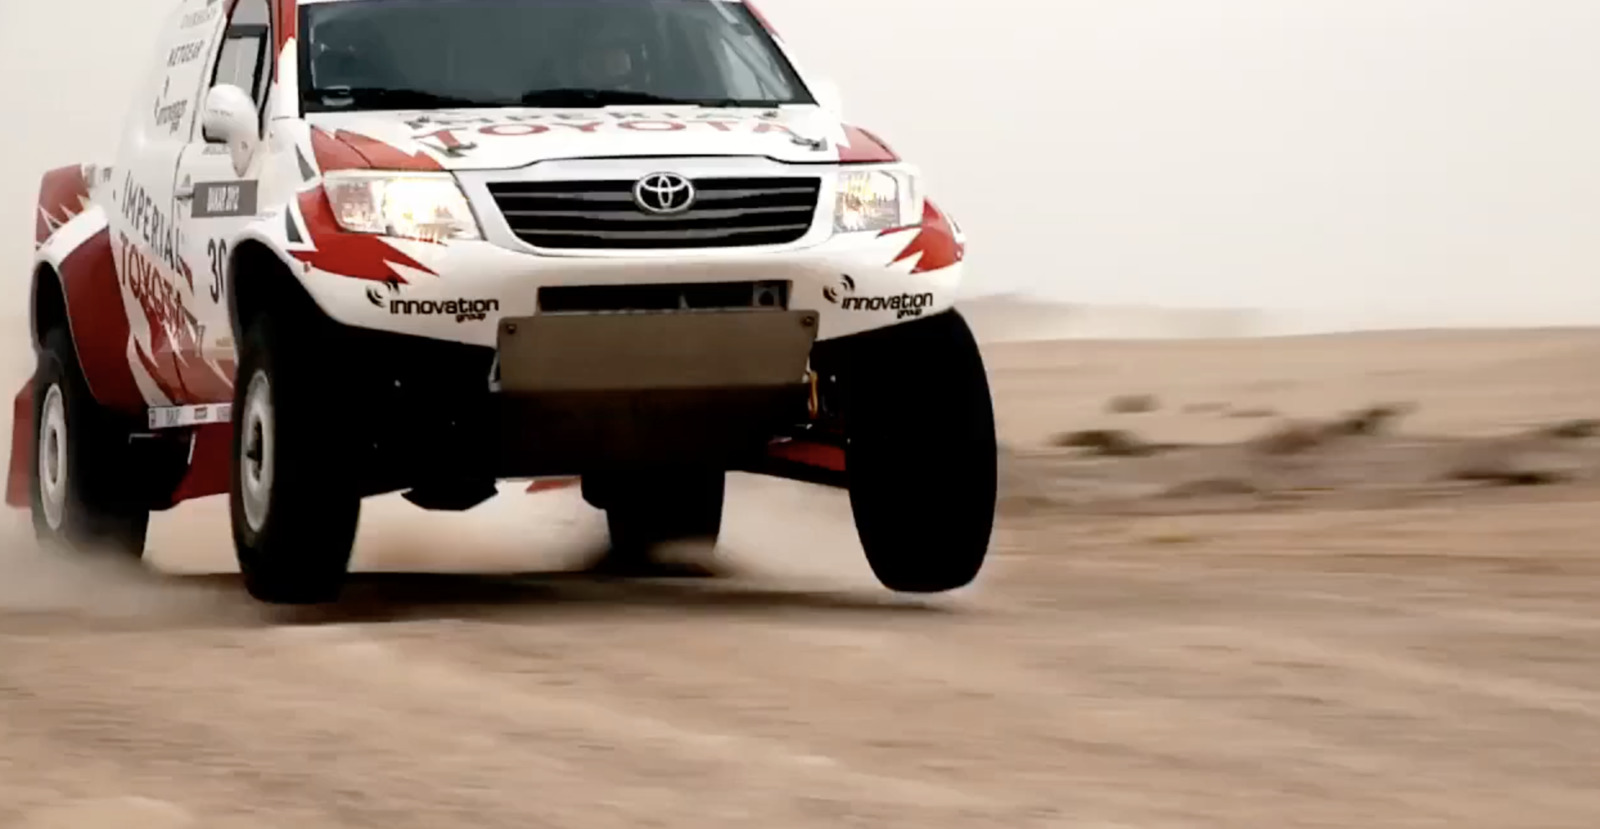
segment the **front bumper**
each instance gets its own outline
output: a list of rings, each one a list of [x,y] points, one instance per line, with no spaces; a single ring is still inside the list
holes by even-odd
[[[964,246],[953,226],[928,202],[922,224],[885,232],[835,233],[831,196],[836,186],[836,167],[805,170],[822,178],[822,195],[807,233],[791,243],[756,247],[617,250],[550,250],[533,246],[515,234],[488,188],[502,182],[638,178],[663,163],[691,177],[795,174],[802,168],[759,158],[653,160],[623,159],[546,162],[525,170],[457,173],[482,229],[482,240],[440,244],[348,234],[338,229],[320,192],[302,194],[297,213],[281,230],[270,224],[263,227],[299,267],[299,276],[327,315],[348,326],[493,347],[498,318],[543,313],[542,293],[549,288],[725,283],[774,282],[786,285],[786,308],[818,315],[817,339],[825,340],[893,325],[950,309],[961,275]]]
[[[812,312],[819,318],[817,338],[824,340],[880,328],[950,309],[961,266],[913,274],[911,264],[890,265],[918,232],[912,229],[897,234],[836,239],[812,249],[769,253],[697,254],[671,258],[549,258],[507,250],[484,242],[459,243],[424,251],[421,244],[395,243],[429,266],[432,275],[407,270],[402,281],[379,282],[314,271],[304,276],[308,289],[329,316],[348,326],[492,347],[498,318],[542,313],[541,290],[548,287],[774,282],[786,285],[787,310]]]
[[[351,433],[364,490],[370,494],[443,482],[587,474],[610,469],[673,466],[740,468],[761,458],[773,437],[808,419],[812,387],[807,368],[815,344],[816,316],[809,312],[766,311],[588,316],[549,315],[501,319],[496,349],[345,328],[338,351],[369,370],[338,372],[357,378],[340,391],[340,405],[355,415],[342,421],[362,425]]]

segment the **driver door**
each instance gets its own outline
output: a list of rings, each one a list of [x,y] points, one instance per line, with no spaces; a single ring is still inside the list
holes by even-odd
[[[187,404],[207,382],[197,360],[196,317],[190,295],[190,269],[185,248],[179,202],[174,191],[176,169],[196,122],[211,54],[221,27],[220,7],[212,0],[184,0],[169,18],[140,98],[130,111],[114,171],[113,209],[107,211],[111,243],[130,327],[130,359],[136,379],[147,402],[156,406]]]
[[[225,269],[232,243],[245,226],[256,219],[261,210],[259,186],[265,152],[257,152],[245,170],[237,169],[226,143],[207,140],[202,124],[197,123],[178,160],[175,190],[179,220],[183,226],[183,258],[192,268],[193,305],[200,329],[199,346],[202,359],[223,382],[210,384],[194,403],[221,403],[231,401],[235,354],[229,317]],[[224,28],[207,75],[206,91],[220,84],[232,84],[251,95],[261,120],[272,75],[270,14],[268,0],[239,0]]]

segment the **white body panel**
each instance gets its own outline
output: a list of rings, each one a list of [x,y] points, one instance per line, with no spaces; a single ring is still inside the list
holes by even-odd
[[[271,9],[267,64],[277,66],[260,111],[265,116],[259,141],[241,169],[230,147],[205,141],[200,115],[230,23],[219,0],[183,0],[169,20],[145,94],[153,98],[133,105],[110,183],[96,197],[99,206],[70,223],[85,228],[102,221],[109,229],[132,334],[129,363],[149,406],[219,403],[231,389],[236,334],[229,323],[232,253],[251,239],[270,247],[329,316],[352,326],[492,347],[498,316],[535,314],[542,286],[773,280],[791,281],[790,307],[818,312],[821,340],[879,328],[950,308],[961,276],[964,242],[958,230],[930,207],[927,221],[886,232],[834,233],[835,184],[841,169],[863,170],[876,162],[915,173],[868,136],[816,105],[769,110],[631,106],[576,110],[512,109],[300,114],[296,37],[280,30],[289,0],[242,0],[238,8]],[[763,247],[650,250],[541,251],[518,238],[488,192],[490,183],[598,179],[636,180],[659,171],[697,178],[803,174],[821,177],[822,186],[810,231],[793,243]],[[322,198],[323,150],[345,139],[383,148],[370,167],[396,156],[456,177],[481,227],[482,239],[438,244],[331,230],[307,214],[306,205]],[[389,300],[481,301],[494,310],[484,316],[396,312]],[[40,251],[43,260],[63,257],[80,230],[68,227]],[[207,382],[174,383],[198,371]]]
[[[311,125],[331,131],[348,130],[409,150],[428,150],[446,170],[512,170],[552,159],[613,158],[632,156],[680,157],[747,156],[796,163],[834,162],[838,159],[837,145],[847,141],[839,120],[825,117],[814,107],[788,107],[772,110],[629,106],[573,110],[519,108],[378,113],[315,113],[305,118]],[[797,139],[825,140],[819,149]]]

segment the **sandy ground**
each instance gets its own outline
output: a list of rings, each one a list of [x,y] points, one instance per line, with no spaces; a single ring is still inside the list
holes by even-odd
[[[1548,422],[1600,415],[1600,332],[1393,334],[1275,341],[1007,344],[990,353],[1007,454],[1005,498],[991,566],[973,589],[929,600],[893,597],[870,580],[838,492],[743,476],[733,482],[722,548],[730,577],[707,582],[607,584],[572,575],[367,575],[340,608],[291,618],[262,611],[239,591],[218,503],[198,503],[159,517],[148,570],[37,553],[15,514],[0,556],[0,827],[418,827],[1134,827],[1596,827],[1600,812],[1600,456],[1590,440],[1515,438]],[[380,498],[365,513],[357,560],[364,571],[560,571],[603,541],[601,518],[568,490],[529,496],[510,492],[468,515],[432,515]],[[1281,426],[1263,410],[1315,418],[1386,400],[1418,406],[1387,433],[1333,439],[1285,456],[1243,441]],[[1096,458],[1047,446],[1055,432],[1122,428],[1152,443],[1209,444],[1132,458]],[[1555,484],[1522,488],[1447,480],[1465,461],[1486,454],[1494,465],[1547,470]],[[1107,414],[1108,397],[1155,394],[1159,411]]]

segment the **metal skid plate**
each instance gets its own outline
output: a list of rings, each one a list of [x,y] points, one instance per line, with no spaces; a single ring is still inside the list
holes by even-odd
[[[818,327],[815,311],[766,311],[666,312],[541,315],[501,319],[498,329],[498,391],[506,395],[582,392],[765,388],[791,386],[803,380]]]
[[[763,448],[776,430],[804,415],[809,386],[804,380],[818,325],[816,312],[764,311],[649,312],[543,315],[501,320],[498,333],[497,429],[493,439],[501,477],[587,473],[606,467],[671,464],[736,465],[739,458]]]

